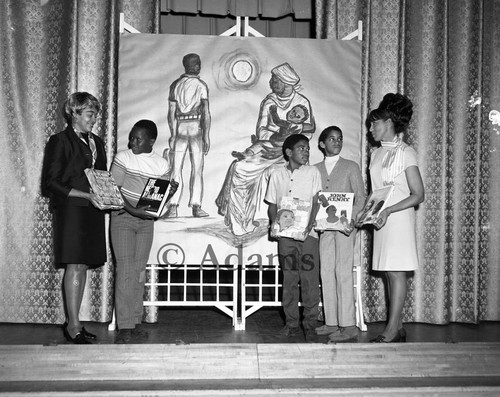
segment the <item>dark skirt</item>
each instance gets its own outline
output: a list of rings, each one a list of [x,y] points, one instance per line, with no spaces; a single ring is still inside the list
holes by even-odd
[[[107,261],[107,257],[105,233],[105,223],[104,212],[97,209],[91,205],[83,207],[77,206],[59,206],[54,209],[54,246],[55,264],[58,268],[63,267],[67,264],[86,264],[91,267],[96,267],[101,266]]]

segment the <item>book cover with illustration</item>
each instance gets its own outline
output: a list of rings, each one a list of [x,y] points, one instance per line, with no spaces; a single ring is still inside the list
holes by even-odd
[[[316,218],[316,230],[324,231],[325,230],[337,230],[344,231],[351,221],[352,217],[352,212],[354,197],[354,193],[340,192],[320,192],[319,195],[320,206]]]
[[[148,213],[156,217],[160,216],[163,210],[167,200],[168,196],[168,188],[170,184],[169,180],[154,178],[149,178],[145,186],[136,207],[145,206],[149,206]]]
[[[281,200],[278,206],[278,212],[276,218],[275,227],[277,228],[276,232],[277,236],[290,238],[301,241],[304,241],[307,236],[304,235],[308,225],[311,209],[311,201],[304,200],[294,197],[284,196]]]
[[[124,202],[121,194],[116,184],[112,175],[109,171],[93,169],[88,168],[84,170],[92,190],[92,192],[98,196],[103,204],[98,208],[102,210],[110,209],[114,210],[124,208]]]
[[[360,224],[371,224],[375,223],[381,211],[382,211],[386,208],[388,199],[389,199],[394,189],[394,185],[390,185],[374,190],[367,199],[365,205],[360,213],[362,214],[359,220]]]

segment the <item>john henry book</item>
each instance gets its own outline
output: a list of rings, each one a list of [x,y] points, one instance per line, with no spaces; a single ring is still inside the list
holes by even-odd
[[[320,192],[319,195],[320,206],[316,218],[316,229],[321,231],[326,230],[345,230],[350,224],[352,217],[352,212],[354,197],[354,193],[340,192]]]

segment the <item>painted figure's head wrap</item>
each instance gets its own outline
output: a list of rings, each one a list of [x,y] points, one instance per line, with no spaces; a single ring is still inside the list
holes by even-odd
[[[284,83],[290,85],[295,86],[300,82],[300,78],[291,66],[287,63],[284,63],[276,67],[271,70],[271,73],[275,75]]]

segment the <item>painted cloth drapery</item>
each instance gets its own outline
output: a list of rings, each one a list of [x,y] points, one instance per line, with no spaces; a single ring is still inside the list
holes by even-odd
[[[335,118],[344,130],[344,156],[359,163],[360,155],[360,53],[361,45],[358,41],[312,40],[274,38],[215,37],[211,36],[130,34],[122,36],[120,45],[118,115],[118,149],[125,148],[131,126],[140,118],[152,119],[158,126],[159,133],[154,149],[171,160],[173,169],[181,168],[177,174],[184,178],[182,195],[177,193],[176,218],[155,221],[155,237],[150,256],[150,263],[167,264],[164,253],[173,245],[183,252],[184,263],[206,266],[217,260],[222,264],[227,256],[236,252],[240,246],[247,264],[252,263],[251,257],[259,257],[267,266],[268,258],[277,251],[276,243],[268,241],[267,205],[263,201],[270,172],[273,168],[284,164],[281,146],[284,139],[273,138],[283,132],[277,124],[283,124],[293,109],[305,111],[299,131],[311,138],[311,164],[322,160],[317,141],[319,133]],[[183,156],[178,147],[170,142],[176,130],[167,120],[169,105],[178,100],[169,94],[169,88],[183,71],[183,56],[194,53],[200,56],[201,62],[199,77],[207,86],[209,91],[208,99],[211,118],[209,151],[204,155],[202,208],[209,216],[201,219],[194,216],[190,201],[190,192],[196,187],[190,174],[195,156],[193,147],[181,165],[176,162]],[[291,93],[278,95],[272,81],[274,74],[291,86]],[[180,113],[178,123],[197,121],[198,114],[186,116]],[[235,160],[235,150],[244,156]],[[211,260],[207,259],[208,252],[212,253]]]

